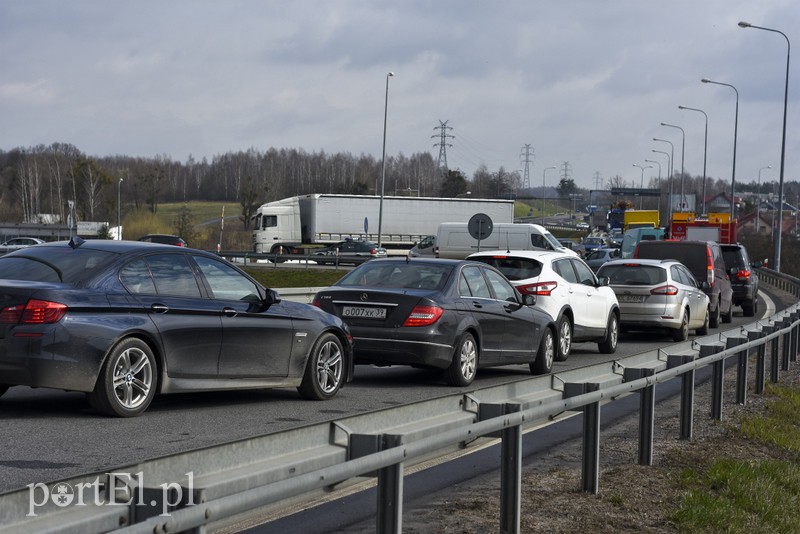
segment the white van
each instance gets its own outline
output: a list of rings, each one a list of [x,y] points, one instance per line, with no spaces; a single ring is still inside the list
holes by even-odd
[[[577,253],[565,247],[543,226],[532,224],[496,223],[490,236],[479,242],[469,234],[467,223],[441,223],[438,228],[437,236],[438,258],[464,259],[471,254],[482,251],[497,250],[550,250],[562,252],[577,256]]]

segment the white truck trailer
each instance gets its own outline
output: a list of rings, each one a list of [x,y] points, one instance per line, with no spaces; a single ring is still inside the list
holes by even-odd
[[[312,245],[327,245],[350,238],[379,242],[378,233],[380,206],[380,196],[324,194],[309,194],[266,203],[258,208],[254,217],[253,234],[254,252],[259,253],[289,254],[298,253]],[[490,216],[494,222],[513,222],[514,200],[491,199],[384,196],[380,241],[382,246],[392,248],[409,248],[425,236],[435,234],[440,222],[467,222],[475,213],[483,213]]]

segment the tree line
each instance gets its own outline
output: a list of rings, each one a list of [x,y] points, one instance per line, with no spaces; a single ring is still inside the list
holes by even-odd
[[[115,222],[119,202],[122,213],[143,208],[156,213],[160,202],[211,201],[238,201],[242,207],[241,216],[245,230],[256,208],[264,202],[309,193],[380,194],[381,161],[368,154],[309,152],[302,149],[273,148],[231,152],[197,160],[190,156],[185,162],[176,161],[166,154],[148,158],[119,155],[99,157],[89,156],[68,142],[0,151],[0,205],[5,221],[66,223],[71,208],[74,220]],[[502,167],[492,172],[483,164],[469,177],[459,170],[441,170],[430,153],[424,152],[410,155],[387,156],[383,189],[386,195],[433,196],[452,197],[469,194],[476,198],[567,198],[578,193],[588,202],[588,190],[577,187],[571,176],[564,175],[553,186],[522,188],[520,171],[508,171]],[[731,190],[728,180],[708,178],[705,190],[708,196]],[[685,190],[700,195],[703,177],[687,175],[684,181]],[[606,180],[606,187],[637,187],[633,182],[629,185],[618,175]],[[646,186],[668,192],[668,180],[652,178]],[[797,183],[787,184],[787,199],[795,199],[798,191]],[[756,182],[737,184],[737,191],[756,191]],[[762,193],[769,191],[770,184],[763,183]]]

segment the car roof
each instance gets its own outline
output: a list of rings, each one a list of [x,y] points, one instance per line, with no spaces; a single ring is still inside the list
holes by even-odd
[[[681,262],[671,259],[649,259],[629,258],[627,259],[617,259],[604,263],[602,267],[621,265],[634,265],[657,266],[667,266],[673,264],[680,264]]]
[[[179,247],[158,243],[123,240],[89,239],[82,240],[78,248],[83,248],[120,253],[141,249],[151,249],[155,250],[160,249],[167,251],[175,252]],[[57,241],[40,244],[36,247],[62,247],[69,246],[69,241]]]
[[[542,260],[543,259],[575,258],[576,256],[568,253],[546,250],[496,250],[492,251],[484,251],[472,254],[466,259],[481,257],[504,256],[515,256],[525,258]]]

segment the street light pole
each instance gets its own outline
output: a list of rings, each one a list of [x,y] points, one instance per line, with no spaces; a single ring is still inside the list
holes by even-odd
[[[654,141],[658,141],[667,143],[670,145],[671,149],[668,162],[669,164],[669,196],[667,202],[667,214],[668,218],[671,218],[672,208],[673,185],[674,163],[674,146],[671,141],[659,138],[653,138]]]
[[[118,221],[117,228],[118,239],[121,240],[122,238],[121,214],[121,185],[124,179],[120,177],[118,183],[118,202],[117,206],[118,210],[118,218],[117,216]]]
[[[707,145],[708,123],[708,116],[703,110],[684,106],[677,106],[681,110],[689,110],[699,112],[703,114],[705,118],[704,150],[703,182],[702,189],[702,214],[706,215],[706,186],[707,176],[706,172],[707,156]]]
[[[733,155],[731,187],[731,201],[730,206],[731,218],[734,218],[734,207],[735,185],[736,155],[738,123],[739,94],[737,88],[730,84],[714,81],[704,78],[700,80],[703,83],[710,83],[729,87],[733,89],[736,95],[735,120],[734,134]]]
[[[738,25],[743,28],[753,28],[780,34],[785,38],[787,45],[787,51],[786,68],[782,136],[779,187],[779,205],[778,212],[779,224],[782,224],[783,206],[784,175],[785,163],[786,139],[788,96],[790,56],[790,42],[786,34],[778,30],[754,25],[746,22],[739,22]],[[775,262],[774,269],[780,272],[781,254],[781,231],[779,231],[775,243]]]
[[[642,210],[643,194],[642,196],[643,190],[644,169],[649,168],[653,168],[652,166],[648,165],[649,166],[644,166],[636,164],[633,164],[633,166],[641,169],[641,173],[640,194],[640,204],[639,209]]]
[[[757,205],[757,210],[756,229],[757,236],[760,230],[760,206],[761,202],[760,195],[761,173],[764,169],[771,169],[771,166],[772,165],[760,168],[758,174],[758,182]]]
[[[389,78],[394,76],[394,72],[389,72],[386,76],[385,105],[383,136],[382,163],[381,172],[381,182],[379,208],[378,231],[378,248],[381,248],[382,244],[382,229],[383,207],[385,184],[385,165],[386,143],[387,120],[388,114],[388,100]]]
[[[681,157],[681,183],[680,206],[680,211],[683,212],[684,210],[685,197],[684,194],[684,173],[685,139],[685,131],[681,127],[674,125],[662,122],[661,125],[664,126],[675,128],[680,130],[682,134]]]
[[[555,170],[557,168],[554,166],[544,168],[543,173],[543,180],[542,203],[541,224],[544,225],[545,202],[546,192],[545,185],[546,171],[551,169]]]
[[[652,152],[664,154],[667,158],[668,162],[667,169],[669,175],[670,173],[670,176],[672,171],[671,162],[671,157],[669,153],[665,151],[658,150],[652,149]],[[671,214],[667,213],[667,218],[665,219],[669,220]],[[659,192],[661,189],[661,185],[659,181]],[[659,210],[660,208],[660,202],[659,204]],[[671,184],[671,179],[670,182]]]

